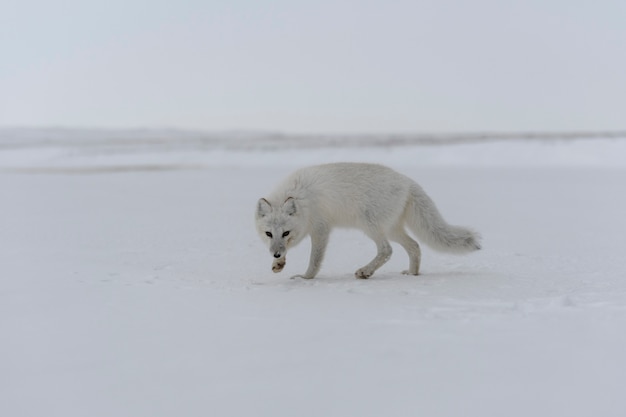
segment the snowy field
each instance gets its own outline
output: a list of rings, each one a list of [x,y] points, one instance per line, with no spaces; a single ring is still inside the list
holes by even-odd
[[[625,416],[626,408],[626,140],[503,141],[435,146],[375,143],[340,147],[328,141],[300,146],[293,140],[281,150],[280,140],[265,141],[265,146],[233,146],[237,138],[209,144],[189,138],[159,141],[75,138],[14,138],[9,130],[0,135],[0,187],[2,198],[0,224],[0,416],[126,417],[164,416]],[[288,279],[307,269],[309,241],[291,251],[283,273],[271,273],[272,257],[253,229],[254,204],[288,173],[304,165],[343,160],[380,162],[407,174],[422,185],[450,223],[469,226],[483,233],[483,251],[465,256],[445,255],[423,248],[422,276],[401,276],[409,261],[401,247],[394,246],[394,257],[369,280],[356,280],[352,273],[372,258],[376,247],[358,231],[335,230],[319,277],[310,281]]]

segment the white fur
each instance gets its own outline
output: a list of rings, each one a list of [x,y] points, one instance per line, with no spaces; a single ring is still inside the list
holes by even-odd
[[[259,234],[266,242],[275,258],[272,268],[274,272],[282,271],[286,261],[286,252],[307,236],[311,237],[311,254],[307,272],[296,277],[313,278],[318,273],[323,259],[331,229],[335,227],[359,228],[377,244],[377,254],[372,261],[355,272],[357,278],[368,278],[391,257],[392,249],[389,240],[397,242],[407,251],[410,261],[409,269],[403,273],[415,275],[419,273],[421,254],[419,244],[406,233],[405,226],[421,240],[434,249],[454,253],[463,253],[480,249],[479,235],[466,227],[452,226],[445,222],[433,202],[418,184],[409,178],[389,168],[380,165],[359,163],[334,163],[300,169],[289,176],[268,198],[259,200],[256,212],[256,224]]]

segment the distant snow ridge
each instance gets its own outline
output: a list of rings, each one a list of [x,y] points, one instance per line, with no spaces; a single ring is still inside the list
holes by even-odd
[[[155,149],[164,148],[191,149],[262,150],[337,147],[379,147],[425,145],[452,145],[491,142],[514,141],[568,141],[576,139],[626,139],[626,131],[606,132],[579,132],[543,133],[539,132],[511,133],[470,133],[432,134],[426,133],[404,134],[287,134],[272,132],[238,131],[210,132],[176,129],[89,129],[67,128],[0,128],[0,149],[32,147],[110,147],[115,146],[132,148],[134,147]]]
[[[442,134],[294,135],[258,132],[207,132],[170,129],[138,129],[116,130],[107,129],[25,128],[0,128],[0,170],[14,172],[42,172],[75,173],[196,169],[220,166],[232,166],[289,165],[295,167],[327,162],[349,161],[374,162],[398,167],[437,166],[451,167],[468,166],[480,167],[491,166],[588,166],[608,168],[626,168],[626,132],[542,134],[538,133],[512,134]]]

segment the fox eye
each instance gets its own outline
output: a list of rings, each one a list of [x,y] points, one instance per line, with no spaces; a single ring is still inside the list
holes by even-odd
[[[287,237],[290,233],[290,231],[285,231],[282,235],[282,237]]]
[[[266,236],[268,236],[270,238],[274,237],[273,236],[271,232],[267,231],[265,232]]]

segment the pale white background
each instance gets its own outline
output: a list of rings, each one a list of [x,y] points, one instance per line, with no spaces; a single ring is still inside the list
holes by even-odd
[[[509,2],[490,0],[464,1],[359,1],[355,0],[253,1],[167,1],[115,0],[107,1],[29,0],[0,2],[0,126],[171,127],[211,130],[254,129],[294,132],[388,132],[564,130],[599,130],[624,129],[623,110],[626,106],[626,3],[619,0],[560,0]]]

